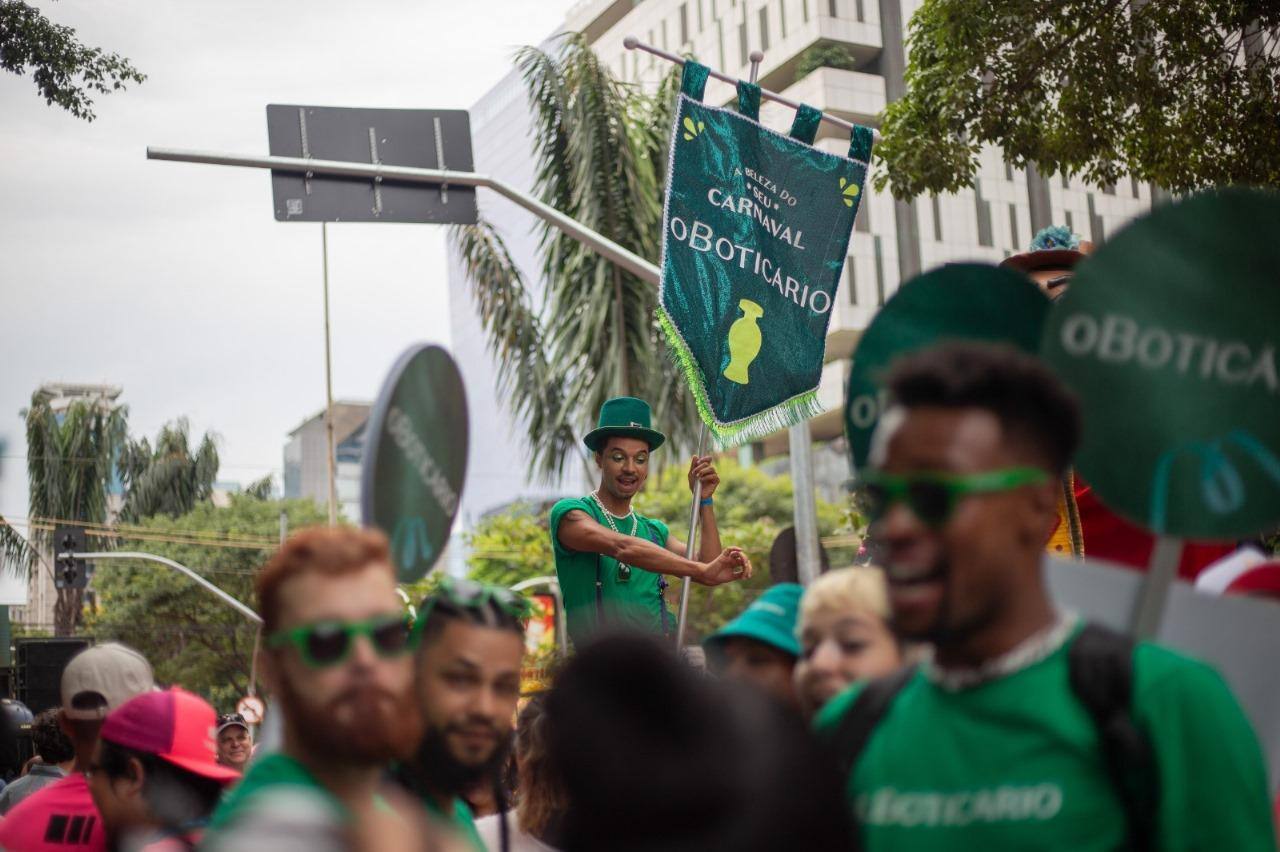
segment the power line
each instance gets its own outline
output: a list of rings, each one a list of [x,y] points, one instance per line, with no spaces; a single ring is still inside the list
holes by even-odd
[[[47,461],[70,462],[85,464],[91,464],[104,463],[110,465],[113,460],[94,457],[86,457],[66,456],[55,454],[46,454],[33,456],[28,454],[0,454],[0,459],[29,460],[34,458]],[[219,460],[219,468],[228,468],[278,471],[282,469],[282,464],[252,463],[242,463],[223,462]]]

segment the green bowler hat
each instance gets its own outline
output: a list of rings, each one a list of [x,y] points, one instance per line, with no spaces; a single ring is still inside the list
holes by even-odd
[[[651,428],[651,415],[650,406],[643,400],[632,397],[616,397],[606,401],[602,406],[599,415],[597,427],[586,435],[582,441],[591,451],[599,452],[608,438],[614,436],[633,438],[647,442],[651,450],[658,449],[665,441],[667,436]]]
[[[769,588],[754,602],[736,618],[704,640],[703,645],[709,657],[719,657],[726,640],[732,637],[743,637],[756,640],[798,658],[801,650],[796,631],[799,603],[803,593],[803,587],[795,583],[779,583]]]

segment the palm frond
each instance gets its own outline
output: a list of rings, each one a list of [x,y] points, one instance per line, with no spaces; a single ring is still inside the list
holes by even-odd
[[[153,448],[146,438],[128,442],[120,454],[120,470],[126,489],[126,496],[120,517],[131,522],[162,513],[173,518],[185,514],[211,496],[220,464],[214,435],[205,434],[194,452],[190,444],[190,426],[184,417],[162,427]]]
[[[538,306],[497,234],[483,221],[475,227],[454,229],[452,237],[472,284],[473,297],[499,368],[499,386],[528,434],[532,472],[553,476],[563,472],[566,460],[582,453],[578,437],[589,427],[605,399],[626,393],[647,399],[676,450],[692,446],[698,423],[695,407],[655,321],[657,289],[545,223],[539,225],[539,248],[544,291]],[[668,75],[654,97],[615,79],[580,34],[566,34],[547,48],[524,47],[514,55],[532,113],[536,192],[544,202],[654,263],[660,254],[663,181],[678,74]]]
[[[503,240],[490,223],[482,219],[475,225],[450,228],[450,243],[466,268],[474,303],[488,338],[488,346],[498,365],[499,391],[506,396],[509,409],[526,424],[531,454],[530,472],[548,478],[561,476],[566,458],[573,455],[577,444],[557,378],[547,360],[542,329],[520,271],[511,258]]]
[[[5,518],[0,517],[0,573],[11,573],[23,577],[27,576],[37,562],[37,551],[29,544],[27,540],[12,527]]]

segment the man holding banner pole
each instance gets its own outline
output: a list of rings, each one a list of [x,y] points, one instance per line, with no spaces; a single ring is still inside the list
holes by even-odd
[[[583,439],[593,453],[601,475],[598,487],[585,497],[560,500],[552,509],[549,523],[570,638],[579,645],[603,626],[623,627],[663,634],[673,633],[676,625],[664,601],[665,575],[685,577],[708,587],[751,577],[752,565],[741,547],[721,547],[712,498],[720,481],[710,456],[693,456],[689,471],[690,490],[700,495],[699,508],[702,536],[696,559],[686,555],[686,545],[670,534],[666,523],[636,514],[631,502],[647,480],[650,455],[665,442],[665,435],[651,428],[649,405],[633,397],[618,397],[603,403],[596,428]]]

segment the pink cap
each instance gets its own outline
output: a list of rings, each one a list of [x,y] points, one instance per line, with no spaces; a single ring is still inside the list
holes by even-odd
[[[215,738],[216,714],[213,708],[201,698],[177,687],[168,690],[144,693],[127,701],[108,715],[101,730],[101,737],[116,745],[137,751],[156,755],[181,768],[204,777],[226,782],[238,779],[241,773],[217,763]]]

